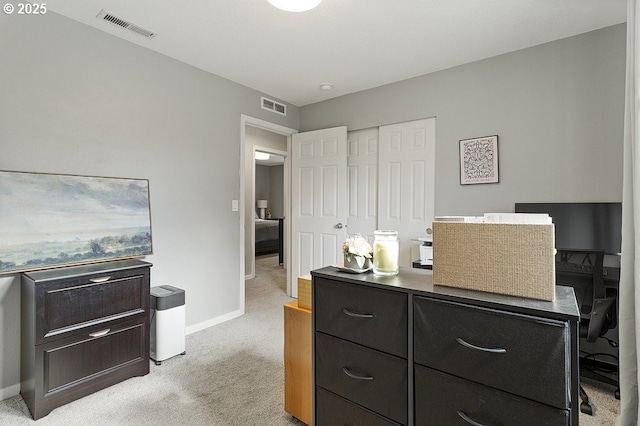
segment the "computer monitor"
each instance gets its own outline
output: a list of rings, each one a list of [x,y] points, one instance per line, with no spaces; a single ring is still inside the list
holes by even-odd
[[[621,249],[622,206],[620,202],[592,202],[588,203],[515,203],[515,213],[546,213],[550,215],[555,226],[555,245],[558,250],[602,250],[606,254],[619,254]]]

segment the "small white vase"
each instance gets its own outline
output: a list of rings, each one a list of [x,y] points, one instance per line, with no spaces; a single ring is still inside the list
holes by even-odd
[[[344,258],[344,267],[355,270],[361,270],[370,269],[372,266],[371,259],[360,256],[351,255],[348,259],[346,255]],[[361,267],[358,263],[357,258],[363,259]]]

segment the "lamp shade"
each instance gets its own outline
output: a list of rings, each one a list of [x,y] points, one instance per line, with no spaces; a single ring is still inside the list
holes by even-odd
[[[257,200],[257,208],[267,208],[268,204],[267,200],[261,199],[262,200]]]

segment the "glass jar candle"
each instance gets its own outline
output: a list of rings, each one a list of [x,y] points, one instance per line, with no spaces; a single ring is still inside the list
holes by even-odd
[[[373,271],[375,275],[384,276],[393,276],[398,274],[398,268],[399,248],[398,235],[397,231],[378,230],[374,232],[375,239],[373,246]]]

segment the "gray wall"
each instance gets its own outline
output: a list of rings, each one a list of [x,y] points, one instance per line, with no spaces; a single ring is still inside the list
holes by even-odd
[[[270,185],[271,185],[270,176],[270,167],[261,165],[256,165],[255,170],[255,197],[256,203],[253,205],[256,205],[258,199],[266,199],[268,202],[268,207],[271,208]]]
[[[284,174],[283,176],[284,166],[274,166],[256,165],[256,176],[255,180],[256,200],[256,204],[258,199],[264,199],[268,200],[268,207],[271,212],[273,217],[284,217],[284,211],[283,205],[284,199]]]
[[[194,330],[239,314],[241,309],[240,214],[231,210],[231,199],[240,200],[240,121],[243,114],[291,128],[298,127],[298,107],[287,105],[287,118],[259,108],[261,93],[202,71],[48,11],[44,16],[32,17],[0,14],[0,169],[149,179],[154,255],[147,258],[152,263],[152,286],[167,284],[185,289],[187,326]],[[0,276],[0,399],[15,395],[19,388],[19,363],[20,309],[19,276]]]
[[[620,201],[622,192],[622,156],[625,71],[625,24],[558,41],[307,106],[300,108],[300,130],[305,131],[344,125],[353,130],[436,116],[436,187],[435,212],[439,215],[472,215],[498,211],[511,212],[515,202],[562,201]],[[458,140],[494,134],[499,135],[499,160],[500,184],[459,185]]]
[[[285,216],[284,209],[284,166],[280,165],[281,166],[271,166],[269,175],[270,181],[270,192],[269,201],[271,205],[270,208],[273,217],[277,217],[280,218]]]

